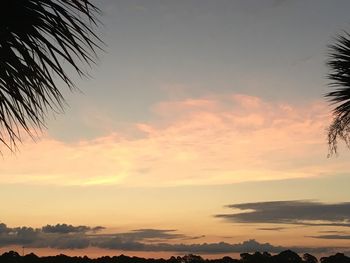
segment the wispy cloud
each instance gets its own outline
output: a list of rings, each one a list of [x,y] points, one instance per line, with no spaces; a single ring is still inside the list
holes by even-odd
[[[340,158],[335,162],[327,161],[326,156],[325,129],[328,116],[327,106],[319,101],[301,105],[296,105],[280,102],[268,102],[256,97],[238,94],[228,94],[196,98],[189,98],[177,101],[164,101],[153,106],[153,121],[148,123],[130,123],[137,135],[133,137],[120,131],[99,138],[72,143],[61,142],[47,136],[37,143],[25,142],[17,157],[6,156],[0,168],[0,183],[62,184],[75,185],[106,184],[119,184],[139,186],[228,183],[263,180],[308,177],[331,173],[335,170],[340,173],[349,170],[350,164]]]
[[[233,209],[239,209],[237,212],[229,214],[222,214],[216,215],[216,217],[223,218],[229,221],[241,223],[260,224],[287,224],[309,226],[333,226],[350,227],[350,202],[328,204],[319,202],[299,200],[294,201],[277,201],[267,202],[245,203],[228,205],[227,207]]]
[[[265,227],[261,228],[257,228],[257,230],[268,231],[280,231],[285,229],[287,228],[281,227]]]
[[[324,235],[310,236],[310,237],[319,239],[323,239],[338,240],[350,240],[350,235],[338,235],[335,234],[331,235]]]
[[[327,234],[331,233],[333,234],[336,233],[340,233],[345,234],[346,232],[345,231],[331,230],[321,230],[323,231],[319,231],[319,233],[329,233]]]
[[[176,230],[153,229],[137,229],[129,232],[109,234],[104,236],[107,236],[115,238],[114,239],[125,242],[130,242],[143,241],[152,242],[161,240],[162,241],[176,239],[192,238],[185,235],[177,233]],[[96,237],[97,236],[101,237],[101,235],[97,233]]]

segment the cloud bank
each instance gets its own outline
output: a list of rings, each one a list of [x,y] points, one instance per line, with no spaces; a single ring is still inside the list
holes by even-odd
[[[12,228],[5,225],[7,224],[0,223],[0,247],[4,247],[12,245],[18,245],[27,247],[38,248],[75,249],[81,249],[91,247],[107,249],[131,251],[150,251],[157,252],[161,251],[170,252],[196,253],[203,254],[228,253],[233,253],[263,251],[273,252],[277,253],[287,249],[286,247],[273,245],[269,243],[261,243],[252,239],[240,243],[232,244],[226,242],[208,243],[181,243],[184,238],[192,238],[178,233],[174,230],[148,229],[139,229],[128,232],[107,234],[95,232],[96,227],[82,226],[74,226],[65,224],[49,225],[36,229],[24,226]],[[293,247],[293,250],[300,252],[311,251],[315,252],[328,251],[332,248],[323,248]]]
[[[57,224],[55,225],[47,225],[43,227],[42,227],[41,231],[45,233],[59,233],[63,234],[74,233],[84,233],[90,231],[94,232],[99,231],[104,229],[104,227],[100,226],[93,227],[93,228],[86,226],[75,226],[64,224]]]
[[[227,207],[233,209],[239,209],[239,212],[228,214],[222,214],[216,215],[216,217],[223,218],[229,221],[240,223],[263,224],[287,224],[309,226],[333,226],[350,227],[350,202],[348,202],[329,204],[311,201],[297,200],[295,201],[277,201],[267,202],[245,203],[228,205]]]

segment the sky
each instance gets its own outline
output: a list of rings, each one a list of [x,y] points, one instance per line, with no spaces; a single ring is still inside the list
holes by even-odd
[[[34,140],[25,136],[16,154],[4,151],[0,167],[0,252],[11,249],[44,255],[59,254],[99,256],[124,254],[151,257],[165,257],[195,253],[206,257],[235,256],[241,252],[268,251],[276,253],[289,248],[301,253],[307,252],[320,255],[341,251],[350,255],[350,195],[347,187],[350,183],[350,151],[341,144],[338,155],[328,158],[327,127],[331,120],[331,105],[322,97],[329,90],[326,64],[329,44],[333,43],[336,35],[350,29],[349,1],[249,0],[176,0],[104,0],[95,2],[102,11],[101,26],[96,30],[106,44],[97,63],[89,71],[91,77],[82,79],[71,73],[80,92],[72,92],[61,86],[67,101],[64,114],[49,114],[46,128]]]

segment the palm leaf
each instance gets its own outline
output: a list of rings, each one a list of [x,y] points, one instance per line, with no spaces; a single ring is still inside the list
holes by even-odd
[[[325,95],[334,107],[333,112],[333,120],[328,129],[328,140],[330,155],[337,152],[338,139],[343,140],[350,147],[350,35],[345,31],[344,34],[336,36],[335,44],[329,46],[329,58],[327,65],[331,71],[327,78],[331,81],[329,85],[333,90]]]
[[[82,68],[84,64],[90,65],[96,62],[96,51],[103,44],[100,38],[94,33],[94,29],[99,23],[97,17],[100,13],[99,9],[87,0],[1,0],[0,5],[0,141],[12,150],[16,147],[16,143],[21,140],[21,129],[33,136],[32,132],[45,126],[46,116],[49,110],[61,111],[65,103],[63,96],[56,83],[59,78],[72,90],[76,88],[70,77],[62,67],[62,63],[72,68],[81,76],[86,76],[86,72]]]

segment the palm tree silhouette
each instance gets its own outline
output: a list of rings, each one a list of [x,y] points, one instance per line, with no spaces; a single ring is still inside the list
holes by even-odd
[[[71,90],[76,88],[67,72],[72,69],[81,76],[87,76],[86,71],[82,69],[84,64],[89,66],[96,61],[96,50],[100,49],[101,39],[94,33],[94,29],[99,23],[97,17],[100,13],[99,9],[88,0],[0,0],[0,141],[12,150],[16,147],[16,142],[21,141],[21,130],[33,136],[33,132],[44,127],[46,116],[49,110],[61,111],[65,101],[58,87],[57,82],[62,82]],[[62,68],[65,63],[65,70]]]
[[[337,145],[338,139],[344,140],[348,147],[350,146],[350,35],[345,31],[344,34],[336,36],[335,43],[329,46],[329,59],[327,63],[330,70],[328,77],[330,81],[330,86],[334,89],[324,96],[336,107],[333,110],[333,119],[328,129],[328,142],[330,155],[337,152]]]

